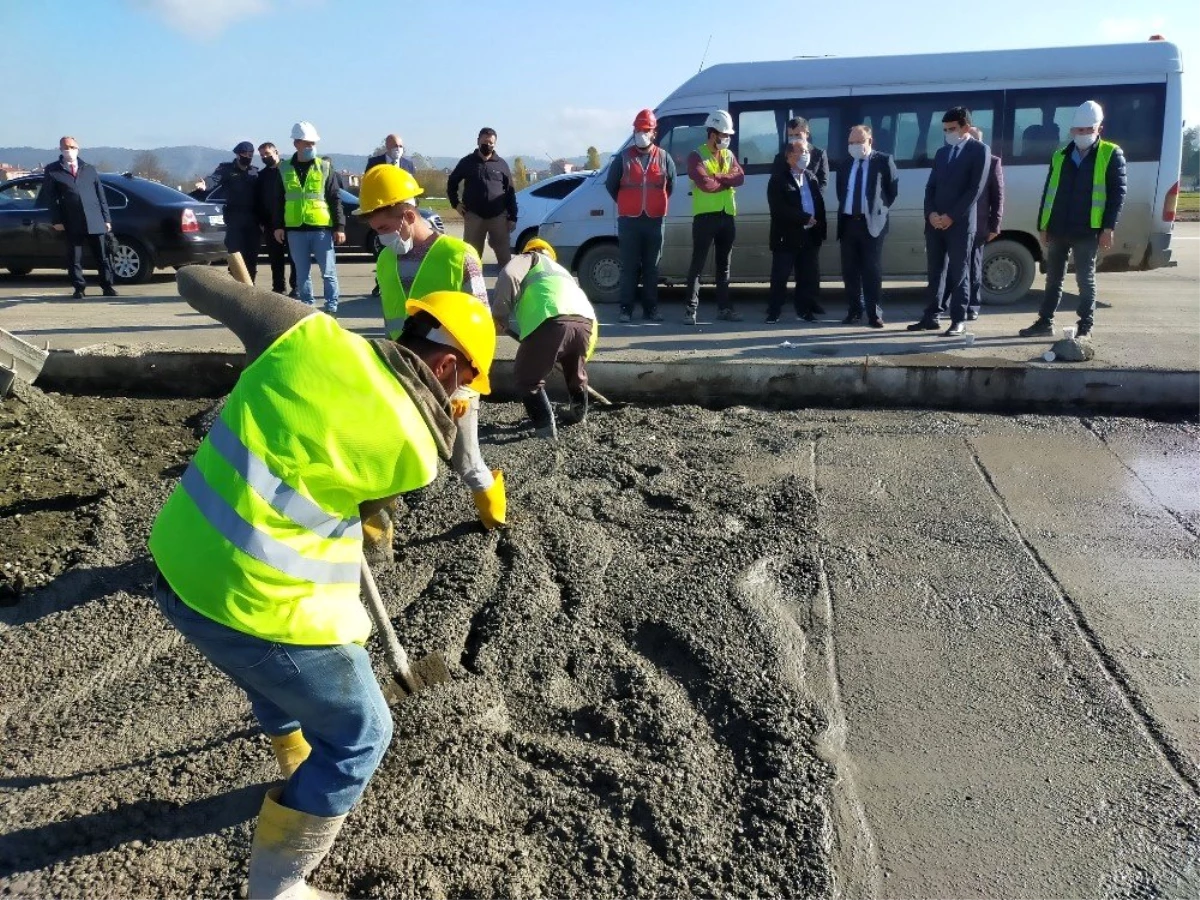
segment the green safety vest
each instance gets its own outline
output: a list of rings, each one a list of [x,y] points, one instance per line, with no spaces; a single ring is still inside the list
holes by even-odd
[[[514,305],[514,314],[517,322],[519,338],[523,341],[546,320],[557,316],[570,315],[586,317],[594,321],[586,357],[590,359],[598,339],[598,322],[593,306],[568,270],[538,252],[528,272],[523,280]]]
[[[286,228],[295,228],[305,225],[327,227],[332,224],[332,217],[325,195],[325,182],[330,176],[330,161],[317,156],[309,168],[304,183],[300,182],[297,170],[289,160],[279,162],[279,167],[285,194],[285,205],[284,222]]]
[[[1107,200],[1106,175],[1109,163],[1118,144],[1098,139],[1095,150],[1096,156],[1093,173],[1093,182],[1090,215],[1090,226],[1096,230],[1102,227],[1103,215]],[[1052,157],[1050,175],[1039,219],[1039,231],[1047,230],[1060,179],[1063,164],[1072,147],[1058,148]]]
[[[243,372],[221,413],[153,524],[148,545],[160,572],[181,600],[195,611],[233,629],[269,641],[301,645],[329,645],[365,642],[371,622],[359,598],[362,533],[358,503],[424,487],[436,476],[438,454],[434,439],[415,403],[368,341],[343,329],[327,315],[310,315],[289,329]]]
[[[693,215],[723,211],[732,216],[736,214],[735,189],[729,188],[713,193],[703,191],[693,185],[692,196]],[[720,151],[718,155],[714,156],[706,143],[697,148],[704,167],[711,175],[728,173],[733,154],[727,149]]]
[[[443,290],[462,291],[465,260],[468,254],[479,260],[473,246],[457,238],[441,235],[435,241],[427,254],[422,260],[412,284],[412,296],[419,299],[430,293]],[[385,330],[391,340],[398,340],[407,316],[406,303],[408,299],[399,276],[398,259],[393,248],[385,246],[377,259],[376,275],[380,288]]]

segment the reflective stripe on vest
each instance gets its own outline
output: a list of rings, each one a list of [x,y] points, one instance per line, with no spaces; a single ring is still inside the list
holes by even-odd
[[[412,297],[419,298],[440,290],[463,291],[465,258],[469,254],[479,260],[473,247],[460,239],[441,234],[434,242],[420,264],[412,284]],[[385,330],[391,340],[398,340],[407,317],[406,302],[408,298],[399,275],[399,261],[392,247],[384,247],[376,262],[376,275],[379,283]]]
[[[437,472],[437,448],[421,411],[369,341],[342,329],[328,316],[310,315],[287,331],[244,370],[218,419],[153,524],[149,544],[159,571],[186,605],[210,619],[265,640],[302,645],[329,645],[366,641],[371,622],[358,597],[363,535],[357,507],[364,500],[391,496],[429,484]]]
[[[730,215],[736,215],[736,204],[733,188],[725,188],[715,193],[703,191],[693,184],[692,197],[693,215],[716,212],[725,212]],[[703,144],[697,150],[706,171],[712,175],[728,173],[733,154],[728,149],[722,150],[714,157],[707,144]]]
[[[317,156],[309,168],[303,183],[299,180],[298,172],[290,160],[280,162],[279,167],[285,193],[285,228],[295,228],[304,225],[327,227],[332,224],[332,217],[325,196],[325,182],[330,176],[330,162]]]
[[[1093,172],[1093,178],[1089,224],[1092,229],[1101,229],[1103,225],[1103,216],[1107,201],[1107,169],[1118,144],[1098,139],[1095,151],[1096,155]],[[1057,149],[1052,158],[1050,176],[1039,220],[1039,231],[1047,231],[1060,179],[1063,164],[1071,150],[1070,146]]]
[[[661,218],[666,215],[668,199],[666,189],[665,152],[659,146],[651,146],[648,159],[649,165],[644,167],[642,154],[634,147],[629,148],[625,156],[622,175],[617,196],[617,211],[619,216],[638,216],[642,214],[655,218]]]
[[[514,305],[519,337],[523,340],[549,318],[565,315],[574,315],[589,318],[594,322],[588,353],[589,358],[599,337],[595,311],[587,297],[568,270],[539,253],[535,257],[529,272],[522,281],[521,287]]]

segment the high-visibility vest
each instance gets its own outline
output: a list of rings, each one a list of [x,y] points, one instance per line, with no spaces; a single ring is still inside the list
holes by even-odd
[[[593,306],[568,270],[538,252],[522,283],[514,304],[514,314],[517,322],[519,339],[523,340],[547,320],[554,317],[566,315],[582,316],[592,320],[593,326],[586,356],[590,359],[598,339],[598,322]]]
[[[440,235],[422,260],[412,284],[412,297],[419,298],[436,291],[447,290],[462,291],[465,258],[468,254],[478,259],[476,252],[472,246],[457,238]],[[376,275],[380,288],[385,330],[392,340],[398,340],[407,317],[406,304],[408,298],[399,276],[398,259],[393,248],[385,246],[377,259]]]
[[[330,176],[331,165],[329,160],[317,157],[310,166],[303,184],[299,178],[298,171],[290,160],[283,160],[279,164],[285,195],[284,225],[288,228],[295,228],[304,225],[328,227],[332,224],[332,217],[325,195],[325,182]]]
[[[302,645],[362,643],[370,633],[370,620],[359,599],[362,534],[358,503],[424,487],[436,476],[438,454],[434,439],[416,404],[367,340],[343,329],[330,316],[310,315],[288,330],[243,372],[217,420],[153,524],[148,545],[160,572],[182,601],[197,612],[231,628],[270,641]]]
[[[668,202],[665,154],[661,147],[651,145],[647,165],[643,165],[644,155],[635,147],[630,147],[624,157],[623,170],[617,195],[617,215],[635,217],[644,214],[653,218],[661,218],[666,215]]]
[[[735,192],[733,188],[726,188],[715,193],[705,192],[694,186],[692,191],[693,207],[693,215],[723,211],[730,215],[736,215]],[[701,145],[698,150],[704,169],[712,175],[729,173],[733,159],[731,151],[727,149],[721,150],[715,156],[706,144]]]
[[[1107,201],[1107,186],[1106,177],[1107,169],[1114,152],[1119,147],[1115,143],[1102,140],[1098,140],[1096,145],[1090,213],[1090,226],[1094,229],[1102,229],[1104,211]],[[1039,231],[1045,231],[1048,227],[1060,179],[1063,164],[1072,147],[1068,146],[1057,149],[1052,157],[1050,175],[1039,219]]]

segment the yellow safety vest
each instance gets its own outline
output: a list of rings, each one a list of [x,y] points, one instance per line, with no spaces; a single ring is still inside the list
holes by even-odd
[[[1115,143],[1102,140],[1098,140],[1095,150],[1096,154],[1093,173],[1093,184],[1090,214],[1090,226],[1095,229],[1102,229],[1103,215],[1107,200],[1107,188],[1106,177],[1107,169],[1114,152],[1119,147]],[[1064,161],[1071,150],[1071,146],[1057,149],[1052,158],[1050,175],[1039,220],[1039,231],[1045,231],[1048,227]]]
[[[462,291],[464,266],[468,253],[478,261],[477,253],[472,246],[457,238],[441,235],[435,241],[427,254],[422,260],[412,284],[412,294],[416,299],[439,290]],[[393,248],[385,246],[377,259],[376,275],[380,288],[385,331],[392,340],[398,340],[407,316],[406,306],[407,296],[399,276],[398,259]]]
[[[692,195],[693,215],[723,211],[730,215],[736,215],[735,188],[726,188],[714,193],[703,191],[693,184]],[[732,153],[727,149],[719,151],[717,155],[713,154],[706,143],[697,148],[705,170],[712,175],[728,173],[731,169]]]
[[[593,306],[568,270],[539,253],[535,257],[530,269],[524,279],[514,304],[514,314],[517,322],[519,339],[523,340],[549,318],[565,315],[574,315],[589,318],[593,323],[587,354],[588,359],[593,354],[598,338],[598,322]]]
[[[329,227],[332,223],[332,217],[325,195],[325,182],[330,176],[330,161],[317,156],[309,168],[303,183],[299,179],[297,170],[290,160],[280,161],[279,167],[285,193],[285,227],[294,229],[303,225]]]
[[[370,620],[358,596],[363,533],[357,506],[364,500],[386,497],[428,485],[436,475],[438,455],[434,439],[415,403],[368,341],[339,327],[329,316],[310,315],[288,330],[242,373],[222,412],[153,524],[148,546],[160,572],[181,600],[195,611],[229,627],[269,641],[301,645],[362,644],[370,633]]]

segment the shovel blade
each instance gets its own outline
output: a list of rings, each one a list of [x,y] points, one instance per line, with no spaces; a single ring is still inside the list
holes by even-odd
[[[393,673],[392,679],[385,688],[385,697],[390,702],[399,702],[435,685],[452,681],[448,664],[440,653],[434,652],[411,664],[409,671],[412,681],[407,681],[398,673]]]

